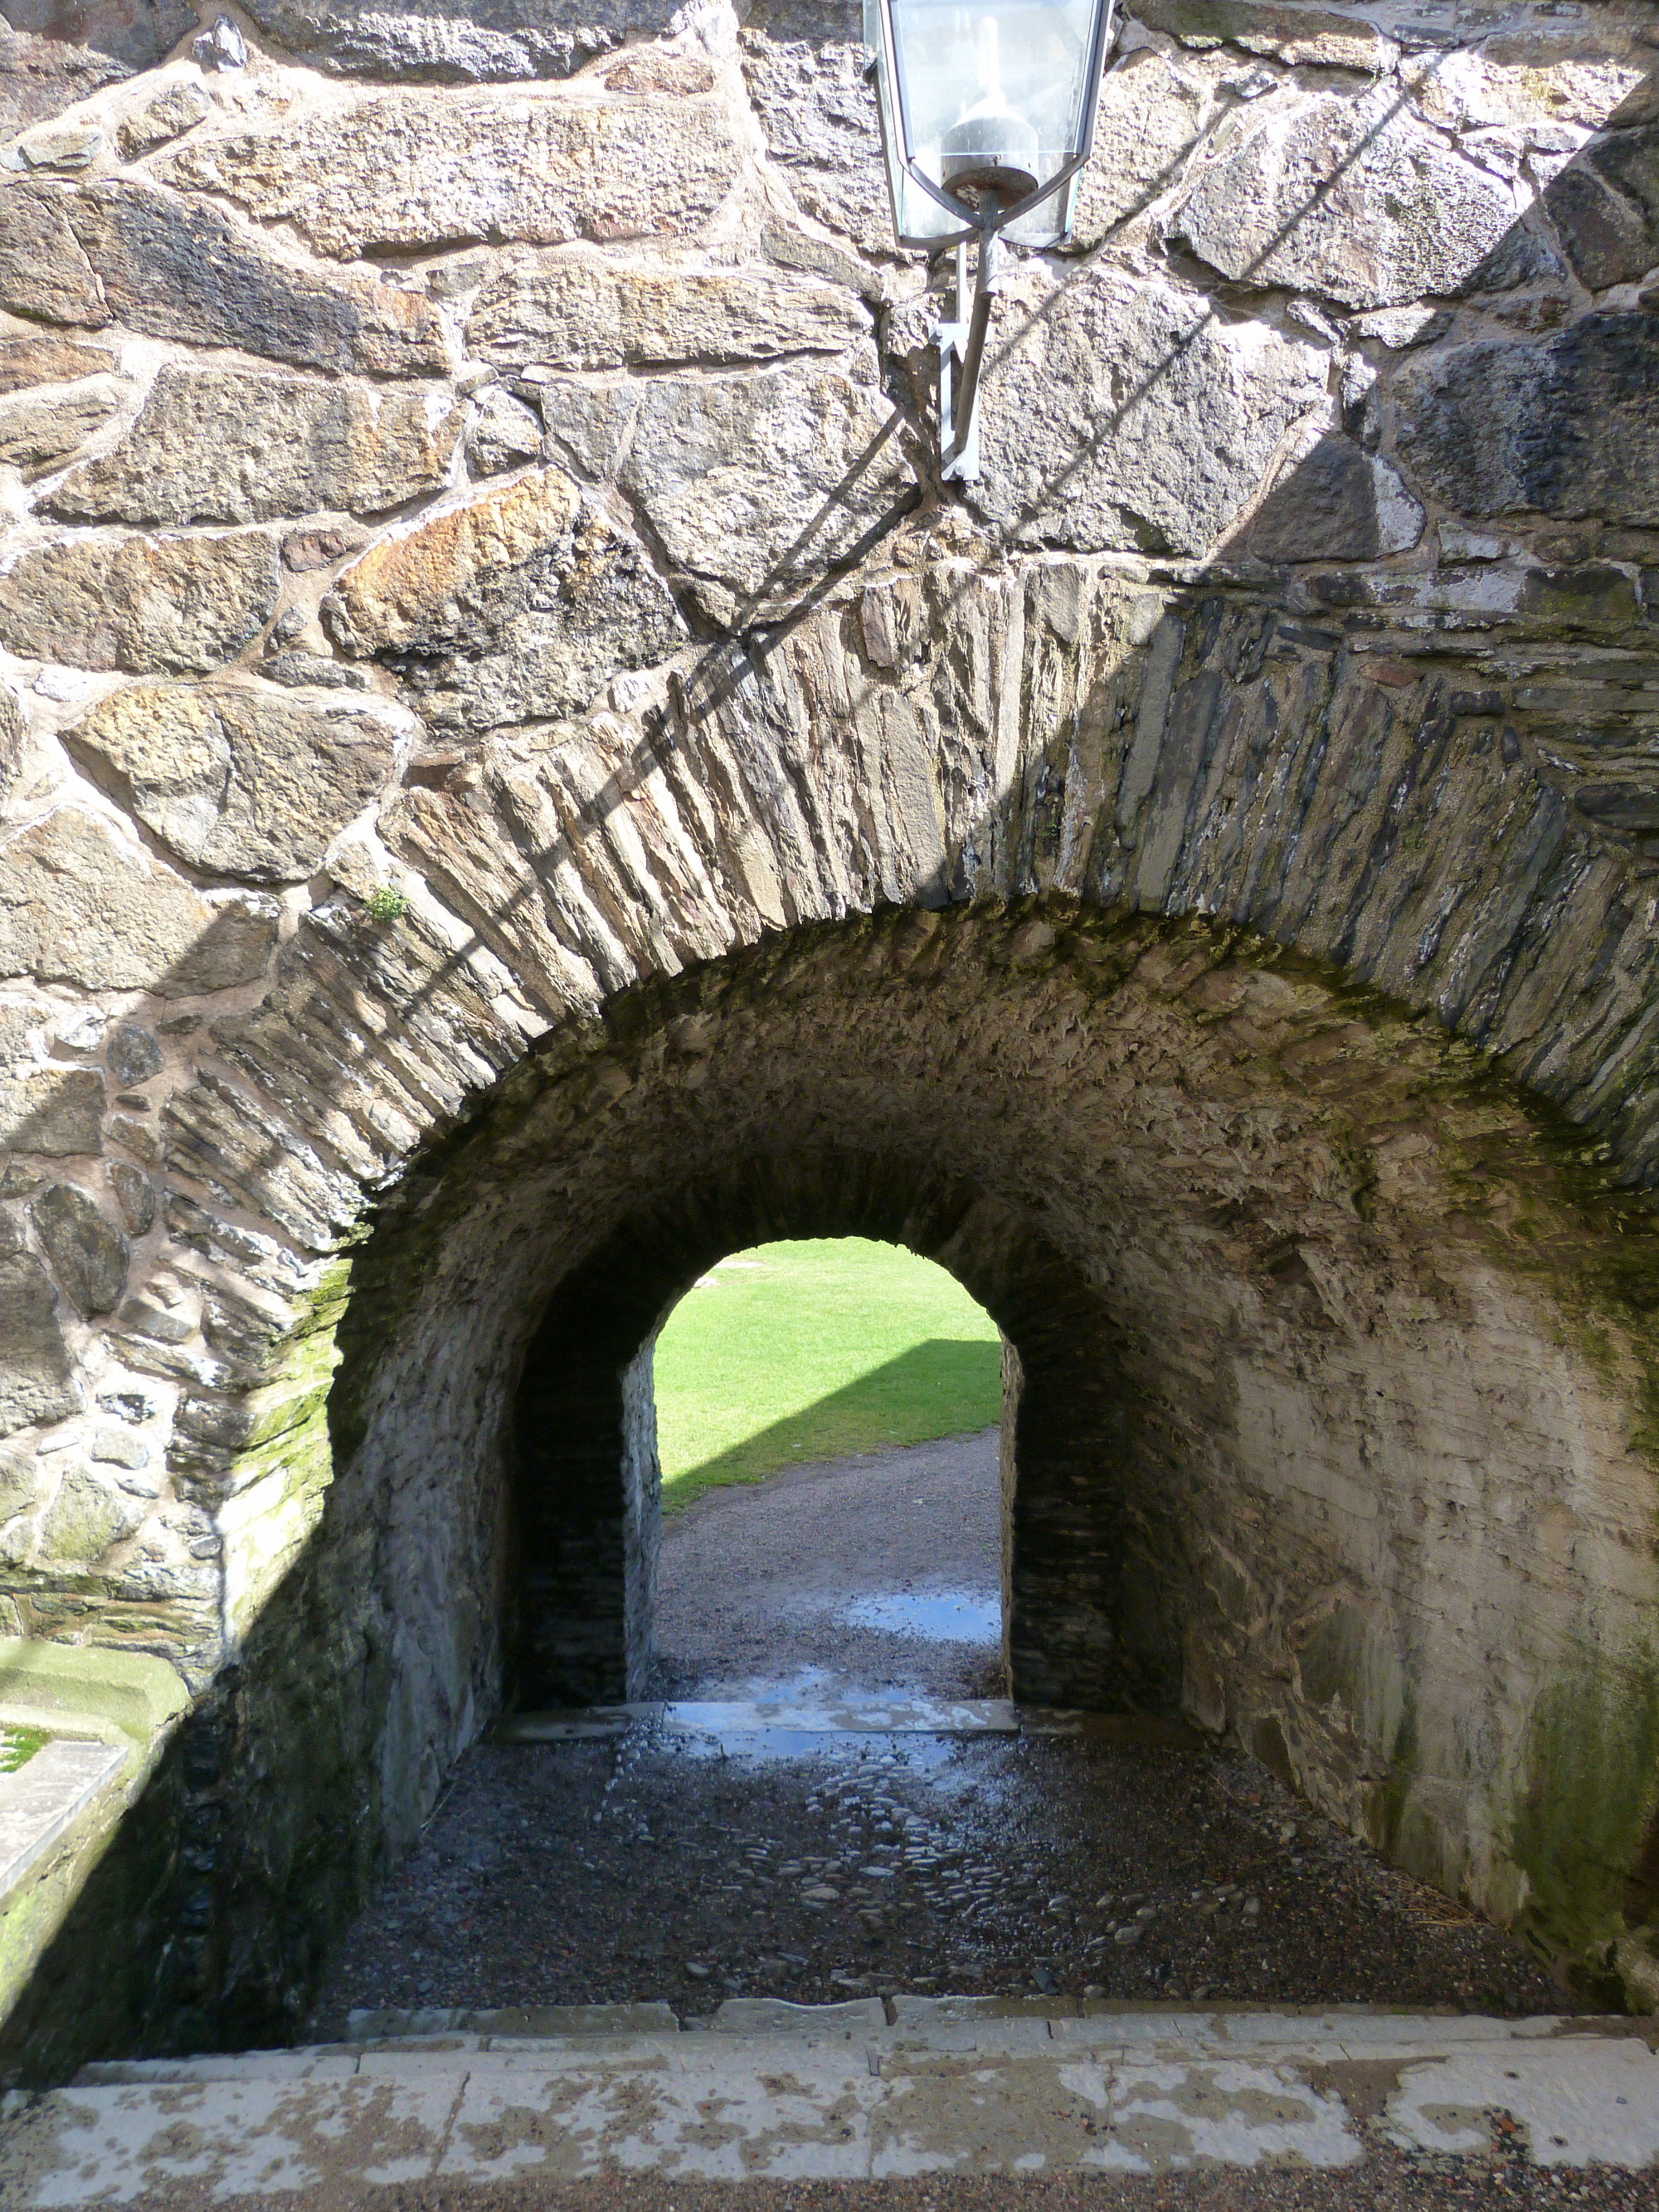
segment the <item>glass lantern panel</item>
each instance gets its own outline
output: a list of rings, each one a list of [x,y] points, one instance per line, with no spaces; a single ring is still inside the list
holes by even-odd
[[[1004,200],[1015,196],[1023,178],[1036,185],[1055,174],[1079,148],[1097,0],[890,0],[898,82],[887,90],[894,136],[922,173],[945,187],[972,187],[977,179],[1002,180]],[[957,227],[893,161],[896,210],[900,236],[921,240],[948,235]],[[1031,211],[1008,235],[1028,244],[1048,242],[1066,234],[1075,191],[1068,187]],[[879,26],[868,27],[879,53]]]

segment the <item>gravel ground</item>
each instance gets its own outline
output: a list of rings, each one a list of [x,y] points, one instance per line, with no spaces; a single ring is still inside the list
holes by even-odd
[[[477,2187],[443,2182],[307,2191],[307,2212],[1659,2212],[1659,2178],[1606,2167],[1541,2170],[1507,2152],[1455,2162],[1412,2158],[1377,2147],[1361,2166],[1331,2172],[1273,2166],[1252,2170],[1208,2169],[1173,2176],[1118,2179],[1077,2174],[1046,2179],[940,2179],[847,2184],[748,2181],[732,2185],[645,2174],[565,2184],[535,2182]],[[223,2197],[188,2181],[127,2201],[131,2212],[230,2212],[241,2206],[268,2211],[271,2198]]]
[[[676,1736],[640,1729],[620,1739],[550,1745],[480,1745],[463,1759],[423,1836],[349,1937],[311,2023],[314,2035],[339,2033],[349,2009],[667,2000],[680,2014],[708,2012],[728,1993],[811,2001],[899,1990],[1285,2002],[1365,2001],[1518,2013],[1565,2009],[1564,1996],[1521,1948],[1436,1893],[1382,1867],[1249,1761],[1191,1739],[1178,1747],[1103,1737]],[[910,1689],[936,1695],[993,1694],[1000,1686],[996,1646],[984,1639],[996,1587],[995,1438],[980,1437],[789,1474],[754,1489],[710,1495],[670,1528],[664,1547],[659,1627],[664,1691],[714,1698],[782,1687]],[[847,1621],[848,1608],[874,1604],[879,1618],[977,1629],[975,1641]]]
[[[968,1644],[877,1627],[845,1616],[861,1597],[976,1599],[994,1621],[1000,1609],[1000,1510],[996,1431],[787,1472],[760,1484],[710,1492],[666,1525],[659,1568],[655,1695],[707,1698],[746,1695],[753,1684],[810,1674],[825,1682],[957,1697],[1003,1696],[1006,1690],[994,1626]]]

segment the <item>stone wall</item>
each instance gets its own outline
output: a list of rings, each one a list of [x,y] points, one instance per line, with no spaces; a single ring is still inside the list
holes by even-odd
[[[568,1469],[534,1486],[520,1372],[593,1397],[603,1477],[634,1486],[616,1548],[623,1651],[647,1634],[652,1469],[641,1362],[681,1260],[593,1312],[597,1367],[556,1317],[615,1240],[712,1256],[756,1226],[880,1221],[957,1269],[1004,1322],[1018,1358],[1011,1635],[1021,1680],[1187,1708],[1237,1736],[1381,1846],[1516,1926],[1587,1984],[1651,2002],[1656,1722],[1652,1656],[1658,985],[1659,47],[1647,8],[1136,0],[1114,52],[1075,251],[1015,258],[994,326],[980,486],[941,490],[930,434],[927,272],[890,250],[856,21],[847,8],[520,4],[520,0],[272,0],[199,24],[185,0],[62,20],[18,0],[0,30],[0,1490],[8,1631],[166,1656],[199,1700],[158,1778],[138,1876],[112,1853],[11,2021],[40,2066],[97,2045],[266,2033],[293,2013],[331,1922],[417,1821],[531,1633],[526,1510],[556,1551],[574,1526]]]

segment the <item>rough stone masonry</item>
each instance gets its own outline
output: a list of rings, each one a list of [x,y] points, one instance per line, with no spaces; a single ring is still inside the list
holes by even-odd
[[[981,485],[941,488],[931,417],[929,271],[891,250],[860,26],[848,1],[259,0],[210,21],[184,0],[60,9],[8,0],[0,27],[0,1627],[71,1650],[163,1656],[190,1691],[106,1853],[6,1949],[12,2066],[280,2036],[336,1929],[502,1697],[623,1693],[648,1653],[656,1503],[649,1349],[663,1313],[708,1259],[758,1236],[856,1230],[905,1239],[955,1269],[1004,1328],[1009,1660],[1022,1697],[1170,1710],[1237,1739],[1383,1851],[1495,1916],[1601,2002],[1659,2003],[1659,21],[1636,3],[1134,0],[1120,24],[1073,249],[1014,259],[994,328]]]

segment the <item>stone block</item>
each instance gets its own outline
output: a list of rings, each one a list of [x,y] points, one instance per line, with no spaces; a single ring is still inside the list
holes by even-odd
[[[323,654],[292,648],[273,655],[261,663],[259,673],[265,680],[289,689],[362,690],[368,688],[372,680],[368,672]]]
[[[264,970],[276,942],[277,912],[273,900],[242,894],[204,895],[134,845],[126,844],[104,819],[70,805],[30,824],[0,848],[0,976],[27,976],[94,989],[140,989],[173,998],[192,997],[251,981]]]
[[[1070,279],[1054,295],[1036,274],[1003,301],[991,343],[1000,350],[1007,331],[1025,333],[986,379],[981,406],[984,478],[973,495],[987,519],[1024,537],[1085,549],[1200,553],[1216,543],[1259,487],[1285,432],[1325,404],[1326,351],[1265,326],[1222,324],[1202,296],[1160,282],[1134,283],[1102,267]]]
[[[91,1459],[98,1464],[117,1466],[131,1471],[142,1470],[148,1466],[150,1455],[149,1448],[143,1439],[124,1427],[106,1427],[94,1431],[89,1447]]]
[[[1396,381],[1397,450],[1421,485],[1460,514],[1478,517],[1530,511],[1565,518],[1595,516],[1646,528],[1659,524],[1659,320],[1638,311],[1591,313],[1551,338],[1529,343],[1484,338],[1407,364]]]
[[[83,1316],[113,1312],[123,1294],[131,1253],[125,1237],[108,1222],[93,1200],[76,1185],[52,1185],[31,1204],[30,1216],[63,1290]]]
[[[222,683],[212,685],[138,684],[106,697],[68,737],[72,750],[170,850],[198,868],[259,882],[301,880],[313,872],[332,837],[362,809],[391,775],[395,741],[384,715],[323,710],[264,687]]]
[[[319,253],[349,259],[370,247],[430,249],[481,238],[539,243],[694,235],[722,205],[744,160],[727,110],[718,100],[580,101],[554,94],[465,94],[442,105],[415,94],[392,92],[367,96],[337,110],[259,130],[192,137],[161,164],[170,182],[229,196],[261,222],[289,221]]]
[[[0,1211],[0,1436],[32,1425],[48,1425],[80,1410],[82,1393],[58,1313],[58,1296],[44,1267],[26,1248],[20,1227],[9,1214]]]
[[[91,669],[156,672],[208,672],[233,658],[268,621],[276,605],[279,580],[276,547],[264,532],[179,538],[82,538],[26,551],[0,577],[0,643],[19,655]]]
[[[375,513],[438,489],[447,477],[463,416],[447,392],[421,386],[387,391],[275,371],[204,368],[168,364],[160,371],[135,424],[112,451],[72,471],[46,502],[51,512],[70,520],[142,524],[244,523],[335,507]],[[3,455],[6,426],[0,417],[0,455]]]
[[[363,550],[371,535],[362,525],[349,520],[343,520],[289,532],[283,540],[283,564],[293,573],[304,574],[331,566]]]
[[[129,1235],[137,1237],[146,1234],[154,1223],[156,1202],[154,1187],[142,1171],[124,1162],[116,1161],[110,1165],[108,1176]]]
[[[1642,278],[1659,262],[1659,126],[1612,131],[1579,153],[1553,179],[1545,191],[1545,204],[1578,279],[1592,292]]]
[[[631,40],[656,37],[667,27],[678,0],[253,0],[247,12],[265,38],[313,67],[335,76],[437,83],[489,82],[565,77]]]
[[[154,1036],[136,1023],[122,1022],[113,1027],[106,1048],[106,1061],[118,1086],[129,1090],[148,1080],[164,1066],[164,1055]]]
[[[6,20],[16,32],[34,34],[109,58],[125,70],[142,71],[157,66],[180,39],[195,27],[197,16],[188,0],[81,0],[81,4],[65,6],[63,0],[7,0]]]
[[[26,731],[22,710],[16,696],[8,685],[0,684],[0,809],[3,809],[21,775]]]
[[[1377,73],[1392,66],[1397,50],[1383,33],[1361,16],[1316,7],[1261,5],[1255,0],[1135,0],[1134,20],[1201,49],[1225,42],[1295,66],[1335,67]]]
[[[1364,95],[1276,96],[1245,112],[1237,123],[1237,137],[1218,143],[1170,220],[1170,236],[1231,281],[1255,288],[1284,287],[1366,310],[1459,291],[1471,285],[1516,221],[1513,197],[1501,179],[1457,155],[1401,106],[1392,87]]]
[[[1320,435],[1310,450],[1289,461],[1237,546],[1255,558],[1275,562],[1308,561],[1371,561],[1415,544],[1424,526],[1424,511],[1406,492],[1394,470],[1338,434]]]
[[[188,78],[173,83],[124,118],[118,127],[118,141],[123,158],[131,162],[182,135],[213,112],[214,102],[204,86]]]
[[[124,402],[129,388],[120,379],[101,378],[47,394],[15,396],[0,402],[0,464],[17,467],[27,480],[61,466]]]
[[[890,258],[896,252],[881,150],[875,90],[865,75],[869,58],[857,10],[836,4],[817,15],[784,1],[762,0],[749,11],[743,41],[743,68],[746,88],[774,162],[781,168],[801,212],[872,257]]]
[[[1097,118],[1094,155],[1080,182],[1074,222],[1075,241],[1085,248],[1097,245],[1109,229],[1175,185],[1187,155],[1197,142],[1210,104],[1210,90],[1198,72],[1163,53],[1141,49],[1123,58],[1103,79]]]
[[[0,335],[0,395],[44,385],[70,383],[117,370],[119,360],[113,350],[102,345],[90,345],[51,333]]]
[[[539,418],[523,403],[496,386],[481,395],[476,418],[468,434],[466,447],[468,464],[475,475],[483,477],[523,465],[539,458],[543,435]]]
[[[343,651],[357,657],[375,656],[408,676],[422,712],[439,723],[477,726],[567,713],[585,705],[614,672],[663,659],[686,636],[678,611],[639,547],[620,535],[562,474],[545,470],[434,517],[408,534],[376,545],[344,573],[322,607],[324,623]]]
[[[41,1464],[27,1449],[0,1450],[0,1522],[8,1521],[33,1506],[37,1491],[38,1477]]]
[[[41,1517],[36,1557],[43,1565],[95,1564],[113,1547],[134,1533],[144,1516],[145,1503],[76,1462],[66,1468],[55,1497]]]
[[[765,268],[704,269],[655,260],[624,262],[587,248],[571,247],[506,270],[481,292],[467,324],[468,350],[499,366],[522,368],[532,364],[568,370],[690,363],[726,365],[810,352],[838,353],[872,336],[872,318],[857,298],[839,287],[781,279]]]
[[[57,1158],[97,1154],[102,1151],[101,1122],[106,1097],[104,1079],[95,1070],[55,1066],[33,1069],[26,1073],[0,1074],[0,1148]]]
[[[138,179],[100,180],[76,187],[27,179],[8,186],[0,237],[0,306],[35,319],[100,328],[112,321],[142,334],[209,346],[235,347],[265,357],[337,373],[412,375],[447,369],[447,353],[441,321],[431,303],[414,294],[356,273],[320,273],[270,246],[216,206],[185,203]]]
[[[0,167],[23,170],[72,173],[87,168],[104,152],[102,131],[92,124],[66,120],[40,125],[11,144],[0,161]]]
[[[0,141],[56,115],[110,83],[129,76],[129,68],[115,57],[66,42],[59,37],[44,37],[5,20],[0,21]],[[18,12],[9,7],[8,19]]]
[[[543,413],[553,440],[599,475],[618,456],[618,482],[647,514],[653,531],[676,566],[743,594],[789,587],[845,560],[862,537],[885,519],[895,520],[918,495],[901,437],[901,419],[879,388],[872,352],[844,364],[791,363],[750,378],[662,378],[642,380],[620,393],[576,383],[550,383],[543,392]]]

